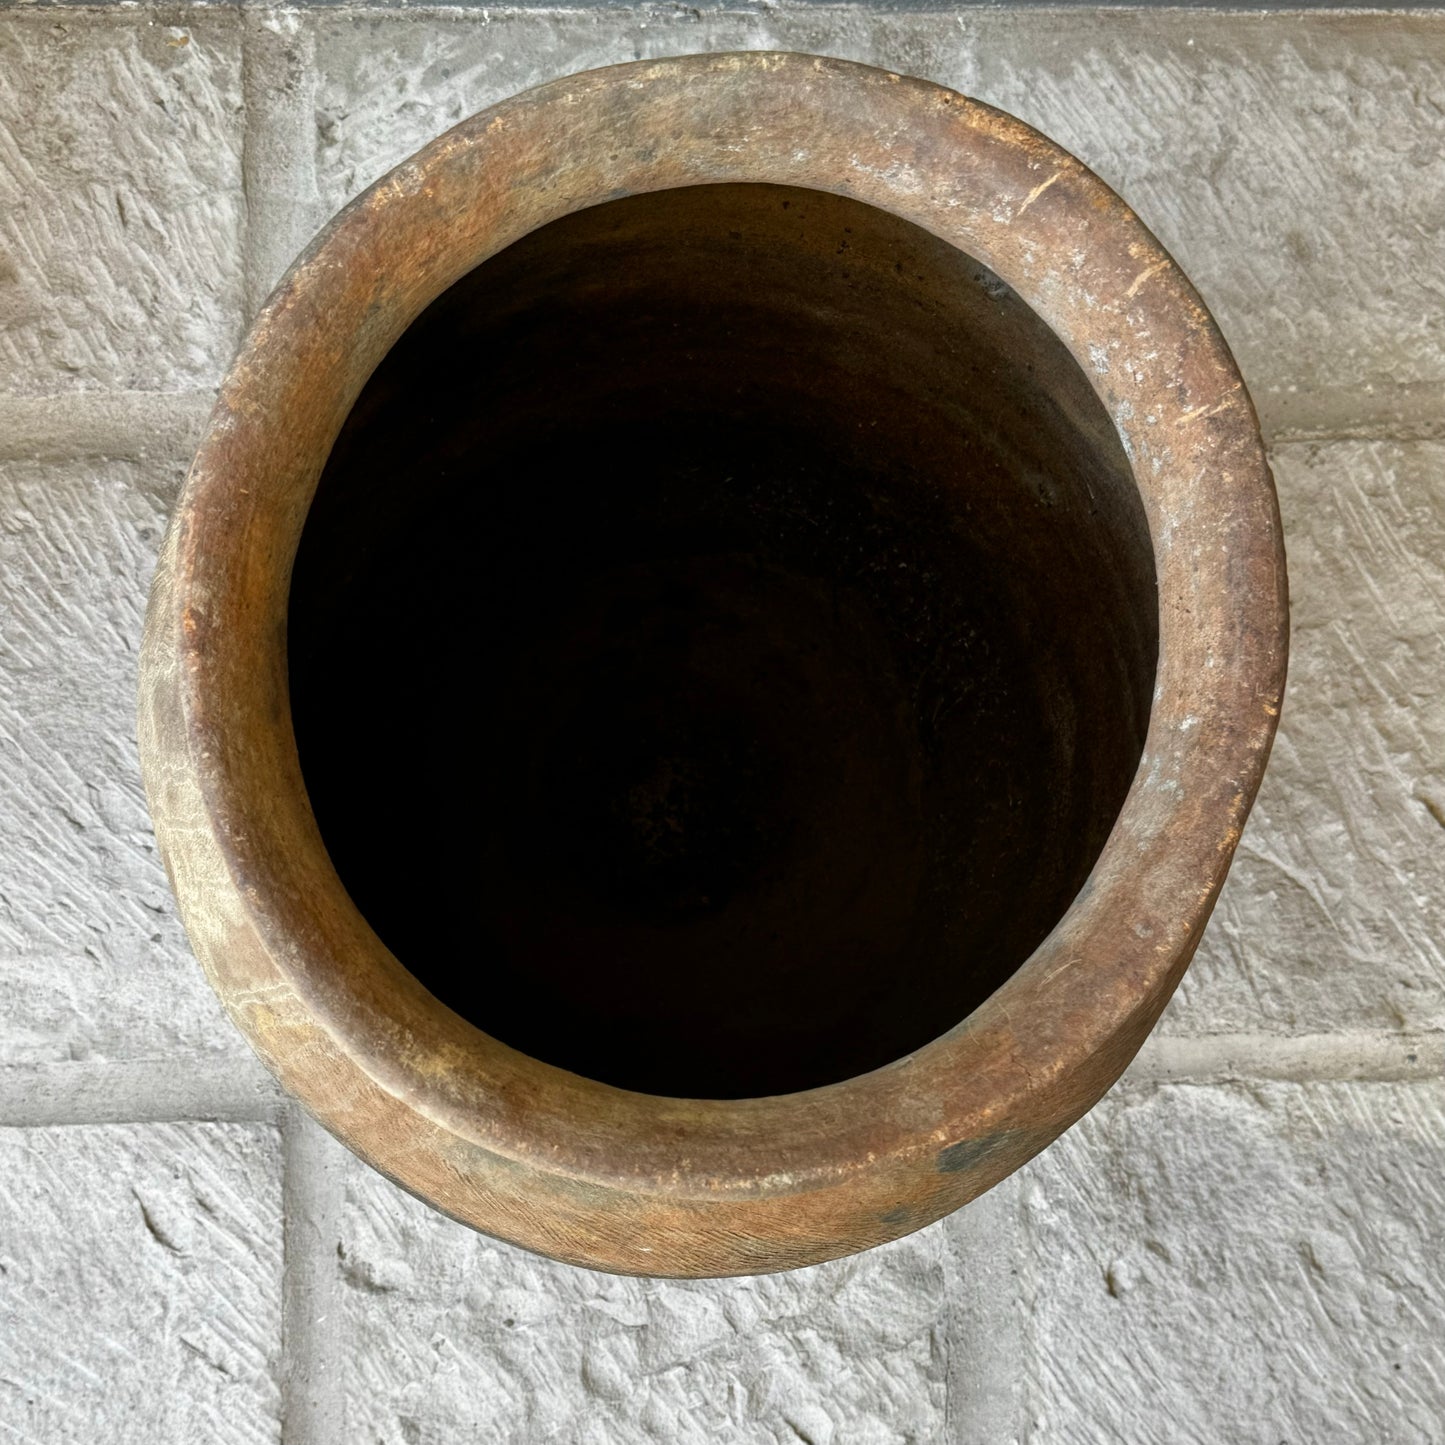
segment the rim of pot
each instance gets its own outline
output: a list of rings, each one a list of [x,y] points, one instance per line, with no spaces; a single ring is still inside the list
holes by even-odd
[[[146,776],[163,848],[196,950],[238,1022],[287,1086],[358,1153],[447,1212],[505,1238],[579,1263],[652,1273],[716,1274],[813,1262],[895,1237],[941,1216],[1018,1166],[1081,1115],[1122,1072],[1172,992],[1206,923],[1260,779],[1279,715],[1286,659],[1286,585],[1278,510],[1254,412],[1230,352],[1191,284],[1134,213],[1079,161],[1016,119],[936,85],[843,61],[752,51],[635,63],[563,78],[497,105],[454,128],[371,187],[329,224],[268,301],[234,363],[177,508],[148,622],[141,730]],[[1083,368],[1117,428],[1148,514],[1158,585],[1160,653],[1147,739],[1134,784],[1087,882],[1048,937],[994,996],[936,1041],[875,1072],[799,1094],[744,1100],[684,1100],[636,1094],[578,1077],[492,1040],[428,994],[368,927],[332,867],[307,799],[291,726],[284,641],[291,567],[308,507],[334,440],[372,370],[419,312],[454,281],[529,231],[574,211],[629,194],[717,182],[762,182],[832,191],[906,218],[989,266],[1049,324]]]

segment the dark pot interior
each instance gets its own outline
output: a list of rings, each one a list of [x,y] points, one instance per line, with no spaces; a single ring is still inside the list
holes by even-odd
[[[527,236],[452,287],[410,329],[368,383],[327,464],[295,564],[289,638],[293,718],[304,774],[324,840],[349,894],[399,960],[443,1002],[516,1049],[591,1078],[649,1093],[722,1098],[790,1092],[847,1078],[899,1059],[958,1023],[1018,968],[1066,911],[1104,844],[1139,761],[1153,691],[1158,610],[1146,518],[1114,429],[1076,362],[1020,298],[973,259],[894,216],[823,192],[727,184],[630,197],[573,215]]]

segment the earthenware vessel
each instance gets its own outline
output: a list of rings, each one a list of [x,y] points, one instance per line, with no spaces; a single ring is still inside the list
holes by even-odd
[[[565,78],[504,102],[451,130],[364,193],[325,229],[263,308],[226,381],[164,544],[142,654],[140,742],[156,831],[195,951],[238,1025],[290,1092],[365,1160],[457,1220],[558,1259],[618,1272],[695,1276],[785,1270],[895,1239],[968,1202],[1046,1146],[1107,1091],[1149,1032],[1199,942],[1260,781],[1282,701],[1287,605],[1279,516],[1255,415],[1230,352],[1190,283],[1128,207],[1078,161],[1013,117],[924,81],[809,55],[751,53],[647,61]]]

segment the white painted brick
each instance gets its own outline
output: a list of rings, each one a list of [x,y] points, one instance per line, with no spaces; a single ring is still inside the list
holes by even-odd
[[[184,938],[154,842],[139,779],[135,739],[136,660],[151,572],[181,469],[176,462],[83,462],[52,466],[0,461],[0,838],[0,1018],[0,1063],[42,1063],[70,1059],[173,1058],[179,1053],[218,1052],[250,1064],[249,1051],[222,1012]]]
[[[259,1445],[279,1439],[278,1361],[280,1340],[281,1208],[279,1136],[260,1126],[199,1124],[0,1129],[0,1420],[11,1439],[58,1445]]]
[[[21,12],[0,12],[0,391],[36,394],[73,389],[181,390],[214,384],[238,339],[242,277],[241,103],[239,26],[226,12],[177,14],[185,23],[172,26],[158,13],[88,15],[67,9]]]
[[[947,1314],[945,1236],[937,1227],[860,1257],[786,1275],[727,1281],[679,1282],[619,1278],[555,1264],[478,1235],[436,1214],[357,1164],[348,1178],[336,1259],[343,1304],[339,1351],[345,1439],[385,1445],[444,1445],[463,1439],[608,1445],[811,1441],[815,1445],[931,1445],[944,1439]]]
[[[816,10],[792,5],[752,15],[691,10],[640,14],[623,10],[524,11],[494,15],[482,10],[409,18],[385,13],[343,18],[316,14],[318,162],[321,193],[334,209],[439,134],[483,108],[533,86],[577,71],[644,58],[715,51],[770,49],[807,51],[886,64],[971,89],[976,72],[964,22],[938,16],[872,13],[863,8]]]
[[[1315,1445],[1319,1442],[1367,1441],[1388,1445],[1437,1445],[1445,1436],[1445,1189],[1445,1085],[1313,1084],[1205,1087],[1176,1085],[1115,1095],[1025,1171],[1022,1182],[1025,1282],[1020,1301],[1031,1341],[1025,1352],[1025,1436],[1030,1445],[1095,1445],[1104,1441],[1149,1441],[1164,1445]]]
[[[1289,1032],[1445,1030],[1445,626],[1445,444],[1344,443],[1279,447],[1273,458],[1285,524],[1292,596],[1292,657],[1280,732],[1261,794],[1199,953],[1162,1026],[1170,1032]]]

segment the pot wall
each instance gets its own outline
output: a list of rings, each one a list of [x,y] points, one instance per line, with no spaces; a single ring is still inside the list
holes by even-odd
[[[1275,502],[1254,416],[1231,358],[1190,286],[1124,205],[1074,160],[1009,117],[924,83],[807,56],[739,55],[680,60],[586,75],[531,93],[460,126],[348,208],[281,285],[237,360],[175,518],[143,661],[142,744],[159,832],[194,941],[237,1020],[288,1086],[364,1156],[453,1215],[559,1257],[635,1272],[720,1273],[791,1267],[895,1237],[968,1200],[1041,1148],[1110,1085],[1158,1015],[1197,943],[1255,790],[1277,719],[1284,660],[1284,581]],[[1119,817],[1085,886],[1034,954],[983,1005],[926,1046],[881,1069],[806,1092],[736,1100],[656,1097],[593,1082],[507,1047],[439,1003],[378,939],[337,878],[309,807],[290,724],[282,649],[291,558],[322,463],[368,374],[418,312],[448,284],[536,226],[617,195],[738,181],[822,188],[889,211],[965,248],[1038,311],[1089,375],[1133,470],[1152,538],[1161,614],[1158,677],[1143,756]]]

